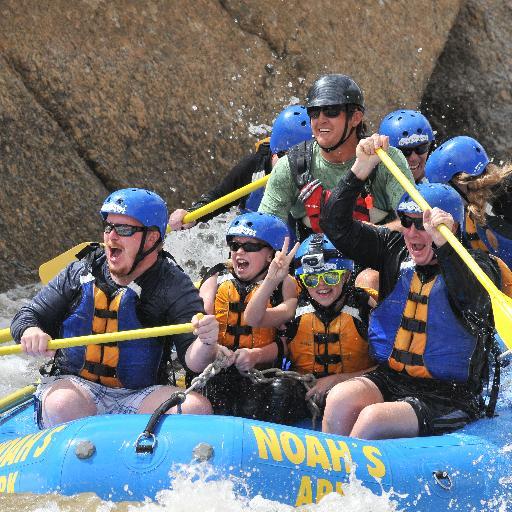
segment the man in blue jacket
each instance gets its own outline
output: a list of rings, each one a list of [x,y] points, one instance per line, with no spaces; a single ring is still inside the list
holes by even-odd
[[[99,414],[132,413],[151,413],[177,389],[163,384],[163,368],[173,344],[183,365],[196,372],[201,372],[217,355],[218,324],[214,316],[196,317],[204,311],[202,301],[189,278],[163,249],[168,214],[165,202],[156,194],[145,189],[130,188],[112,193],[105,201],[101,209],[104,233],[104,248],[91,247],[40,291],[33,300],[16,314],[11,325],[12,335],[26,353],[35,356],[55,355],[49,374],[38,387],[35,400],[38,423],[43,428],[82,417]],[[191,322],[195,328],[194,333],[62,349],[55,353],[47,350],[49,339],[79,336]],[[190,393],[182,406],[184,413],[208,414],[212,411],[209,402],[201,395]]]

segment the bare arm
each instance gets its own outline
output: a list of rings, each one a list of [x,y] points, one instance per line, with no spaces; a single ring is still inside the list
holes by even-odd
[[[208,278],[201,286],[199,293],[200,296],[203,300],[205,312],[209,315],[214,314],[214,310],[215,298],[218,288],[217,283],[218,273]]]
[[[248,325],[256,327],[277,327],[294,317],[297,301],[297,295],[295,282],[288,274],[290,264],[299,246],[298,242],[288,254],[288,249],[289,239],[286,237],[281,251],[277,251],[270,265],[264,280],[255,292],[248,304],[244,313],[244,318]],[[268,301],[275,289],[283,282],[283,302],[275,307],[267,308]]]
[[[185,361],[188,368],[194,372],[198,373],[202,372],[207,365],[214,361],[216,357],[218,348],[217,342],[219,329],[217,319],[212,315],[207,315],[200,317],[196,314],[192,319],[192,323],[194,327],[194,333],[197,337],[195,341],[188,348],[185,355]]]
[[[246,371],[253,368],[257,365],[274,361],[277,357],[278,353],[278,347],[276,343],[271,343],[263,347],[250,349],[246,348],[238,349],[235,353],[236,358],[235,363],[236,368],[240,371]]]

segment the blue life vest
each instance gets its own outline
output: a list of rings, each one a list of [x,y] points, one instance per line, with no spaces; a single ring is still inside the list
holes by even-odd
[[[82,346],[63,349],[58,360],[59,373],[78,375],[95,382],[111,387],[119,387],[131,389],[138,389],[157,384],[157,374],[163,351],[162,339],[150,338],[98,345]],[[95,286],[92,274],[81,276],[81,300],[69,317],[63,322],[61,335],[65,338],[108,332],[122,331],[143,328],[136,314],[136,307],[140,293],[140,287],[133,283],[122,289],[109,301],[102,290]]]
[[[413,262],[409,260],[402,264],[398,281],[392,292],[371,314],[368,335],[371,355],[380,363],[385,363],[397,371],[404,371],[413,377],[428,378],[463,383],[468,382],[471,360],[478,340],[463,325],[452,310],[446,285],[441,275],[437,275],[427,283],[421,283],[415,269]]]
[[[507,267],[512,267],[512,239],[507,238],[497,232],[488,226],[483,227],[477,224],[476,229],[479,237],[486,246],[491,254],[497,256],[506,263]]]

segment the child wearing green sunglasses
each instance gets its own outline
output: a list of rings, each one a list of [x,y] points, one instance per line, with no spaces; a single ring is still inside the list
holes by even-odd
[[[302,243],[295,256],[295,275],[299,282],[300,292],[295,317],[288,325],[286,331],[286,354],[291,364],[291,369],[302,374],[313,374],[317,379],[314,385],[306,392],[304,387],[291,379],[283,379],[281,395],[279,401],[282,411],[281,418],[283,423],[292,423],[309,416],[306,400],[312,399],[322,407],[329,390],[338,383],[363,374],[375,365],[369,354],[367,339],[368,316],[375,302],[365,290],[354,287],[350,279],[355,262],[344,257],[323,234],[313,234]],[[267,287],[262,286],[247,305],[246,318],[252,319],[258,317],[254,311],[258,304],[261,311],[267,297],[263,293]]]

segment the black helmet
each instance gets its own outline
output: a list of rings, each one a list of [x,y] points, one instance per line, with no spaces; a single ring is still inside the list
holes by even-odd
[[[306,99],[306,107],[318,107],[332,105],[356,105],[364,112],[364,99],[362,91],[353,79],[346,75],[340,74],[330,74],[322,76],[316,80],[309,90]]]

